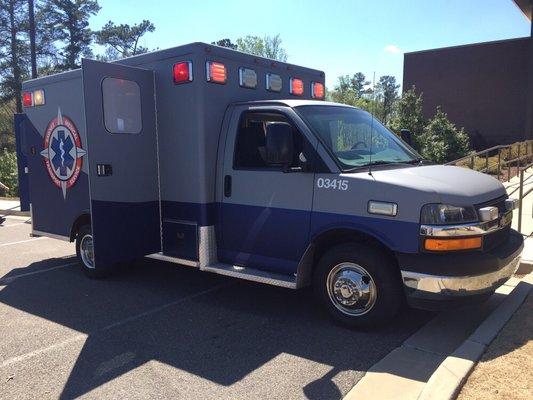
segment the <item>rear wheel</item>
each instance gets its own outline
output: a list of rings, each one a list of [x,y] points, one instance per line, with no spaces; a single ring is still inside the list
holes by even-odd
[[[100,266],[97,267],[94,261],[94,251],[93,238],[90,225],[85,225],[81,226],[77,234],[76,241],[76,252],[79,263],[86,275],[92,278],[100,278],[110,274],[110,267]]]
[[[313,283],[315,295],[329,313],[337,320],[346,325],[353,327],[370,327],[380,325],[387,322],[397,314],[403,302],[403,292],[399,272],[393,260],[382,250],[371,244],[363,243],[350,243],[336,246],[324,254],[316,266]]]

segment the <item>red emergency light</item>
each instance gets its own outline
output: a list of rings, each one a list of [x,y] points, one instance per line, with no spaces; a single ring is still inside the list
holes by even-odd
[[[208,61],[206,64],[207,80],[214,83],[225,84],[227,77],[225,65],[221,63],[212,61]]]
[[[324,86],[322,83],[316,82],[311,82],[311,92],[312,98],[323,99],[325,93]]]
[[[22,95],[22,102],[24,107],[32,107],[33,105],[33,96],[32,92],[23,92]]]
[[[302,96],[304,91],[304,87],[303,82],[301,79],[297,78],[290,78],[290,94],[298,96]]]
[[[192,72],[192,62],[187,61],[185,62],[181,62],[173,65],[173,78],[175,84],[179,84],[189,82],[191,82],[193,77]]]

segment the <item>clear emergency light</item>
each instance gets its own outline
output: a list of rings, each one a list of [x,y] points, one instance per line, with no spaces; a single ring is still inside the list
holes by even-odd
[[[297,78],[290,78],[290,86],[289,88],[290,94],[298,96],[302,96],[304,91],[304,87],[303,82],[301,79]]]
[[[280,92],[282,88],[282,79],[280,75],[275,74],[271,73],[267,73],[266,76],[266,89],[269,91],[276,92]]]
[[[32,92],[23,92],[22,95],[22,103],[24,107],[27,107],[40,106],[45,104],[45,96],[44,91],[43,89],[39,89]]]
[[[206,64],[207,81],[221,84],[225,84],[227,77],[225,65],[221,63],[212,61],[208,61]]]
[[[312,98],[321,99],[323,99],[325,93],[323,84],[318,82],[311,82],[311,94]]]
[[[187,61],[185,62],[181,62],[173,65],[173,79],[175,84],[179,84],[193,81],[192,62]]]
[[[247,68],[241,67],[239,69],[239,83],[241,87],[250,88],[255,89],[257,86],[257,75],[255,71],[255,70]]]

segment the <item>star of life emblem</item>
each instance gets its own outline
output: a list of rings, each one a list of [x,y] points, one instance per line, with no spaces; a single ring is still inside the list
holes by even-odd
[[[76,127],[72,120],[65,116],[62,116],[60,108],[58,108],[58,115],[49,123],[45,132],[43,149],[40,154],[44,157],[44,160],[47,171],[53,183],[62,190],[63,198],[66,199],[67,189],[71,188],[76,182],[81,172],[83,159],[81,158],[87,153],[82,147],[81,139]]]

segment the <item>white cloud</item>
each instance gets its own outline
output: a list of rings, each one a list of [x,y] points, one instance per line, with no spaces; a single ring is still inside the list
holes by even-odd
[[[391,54],[399,54],[403,53],[402,49],[401,49],[397,46],[392,44],[388,44],[390,45],[385,46],[383,50],[384,51]]]

